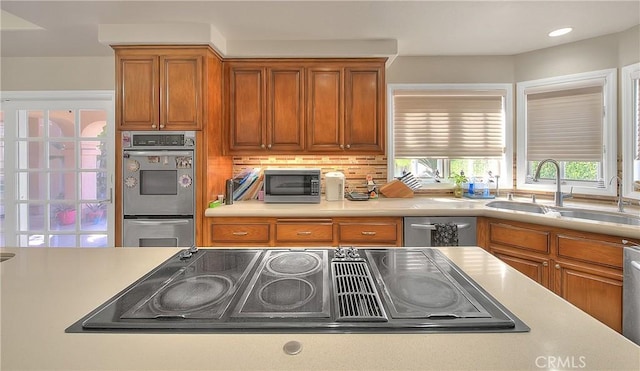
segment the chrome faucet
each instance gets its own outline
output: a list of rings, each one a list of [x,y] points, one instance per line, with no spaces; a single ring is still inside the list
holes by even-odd
[[[617,179],[617,194],[618,198],[617,202],[618,212],[624,212],[624,205],[627,203],[623,201],[622,188],[621,190],[622,182],[622,178],[616,175],[615,175],[609,180],[609,185],[611,185],[614,179]]]
[[[555,206],[559,207],[563,207],[563,198],[567,198],[572,196],[564,195],[561,190],[560,171],[560,167],[557,161],[552,159],[545,159],[540,162],[537,167],[533,179],[534,182],[537,182],[540,175],[541,168],[545,163],[550,162],[555,165],[556,169],[556,190],[554,196]]]

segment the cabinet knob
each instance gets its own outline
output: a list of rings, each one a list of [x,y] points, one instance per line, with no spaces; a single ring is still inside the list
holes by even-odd
[[[265,149],[265,145],[263,144],[262,143],[260,147],[263,149]]]
[[[344,145],[341,144],[339,147],[340,149],[344,149]]]
[[[156,124],[152,124],[152,126],[151,124],[152,128],[156,129],[155,128],[157,127]]]
[[[347,144],[346,147],[348,149],[350,149],[351,145],[350,147],[350,144]]]
[[[269,143],[267,146],[268,149],[271,149],[272,147],[271,143],[270,145]]]
[[[549,265],[548,262],[544,262],[541,264],[545,267],[547,267]]]
[[[160,128],[164,128],[166,126],[164,124],[160,124]]]
[[[555,268],[558,269],[560,269],[561,268],[559,264],[555,264]]]

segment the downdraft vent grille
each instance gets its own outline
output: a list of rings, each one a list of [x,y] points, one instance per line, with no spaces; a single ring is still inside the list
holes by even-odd
[[[334,288],[334,296],[338,311],[336,321],[387,321],[387,317],[385,313],[368,268],[365,262],[359,261],[335,261],[331,262]]]

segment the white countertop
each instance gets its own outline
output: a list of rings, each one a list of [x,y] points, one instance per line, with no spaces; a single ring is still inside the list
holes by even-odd
[[[301,370],[356,369],[376,370],[403,369],[468,369],[505,370],[561,368],[633,370],[640,370],[640,347],[477,247],[440,248],[448,256],[478,283],[531,328],[529,333],[479,334],[125,334],[68,334],[64,332],[67,327],[103,303],[176,252],[174,248],[63,249],[41,248],[1,249],[17,255],[0,264],[1,285],[0,298],[1,337],[0,370],[46,370],[53,369],[104,370],[285,369]],[[304,347],[297,356],[286,355],[281,348],[290,340],[300,341]]]
[[[323,199],[320,204],[280,204],[266,203],[259,201],[238,201],[231,205],[225,205],[205,210],[205,217],[324,217],[409,216],[484,216],[585,231],[619,236],[636,239],[640,239],[640,227],[615,223],[607,223],[581,219],[500,209],[484,206],[489,202],[495,200],[476,200],[463,198],[441,197],[387,198],[382,197],[366,201],[352,201],[346,200],[329,202]],[[566,200],[565,206],[612,212],[616,212],[616,204],[589,203]],[[626,207],[629,215],[639,215],[640,211],[637,207]],[[538,201],[542,205],[552,206],[554,202]],[[522,202],[529,202],[529,198],[516,199]]]

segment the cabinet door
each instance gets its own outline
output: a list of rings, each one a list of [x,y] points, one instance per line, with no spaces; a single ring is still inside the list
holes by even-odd
[[[337,225],[338,243],[359,246],[402,246],[402,218],[354,218],[346,219],[338,218],[333,220]]]
[[[298,221],[292,220],[277,220],[275,236],[277,246],[295,245],[299,246],[308,245],[331,246],[333,239],[333,225],[331,219],[319,219],[315,220],[302,220]]]
[[[379,68],[345,68],[345,116],[344,145],[345,149],[352,151],[384,152],[384,101],[383,70]]]
[[[555,267],[554,284],[556,293],[571,303],[620,333],[622,329],[622,275],[592,266],[562,262],[556,262]]]
[[[229,111],[229,149],[233,151],[252,150],[262,150],[266,148],[266,139],[264,109],[265,105],[264,98],[264,69],[259,67],[243,67],[231,66],[228,73],[229,83],[228,102],[227,106]]]
[[[308,76],[307,91],[308,89],[307,112],[307,150],[312,151],[342,151],[344,147],[344,126],[342,100],[342,69],[338,68],[309,68],[307,71]]]
[[[543,286],[549,289],[549,282],[550,274],[549,265],[550,263],[548,258],[513,252],[502,249],[491,249],[492,254],[494,255],[504,262]]]
[[[203,105],[203,84],[202,70],[203,62],[201,56],[161,56],[160,61],[160,117],[159,128],[166,130],[198,130],[202,129]]]
[[[119,130],[153,130],[158,128],[159,116],[159,91],[158,56],[152,55],[116,55],[116,73],[117,79],[116,100],[118,116],[117,123]]]
[[[268,221],[263,223],[229,224],[210,224],[210,242],[212,246],[250,246],[255,245],[268,246],[270,239],[270,225]]]
[[[299,151],[304,149],[304,109],[303,68],[271,68],[267,69],[268,77],[267,88],[268,92],[267,99],[267,105],[266,146],[268,150],[281,151]]]

